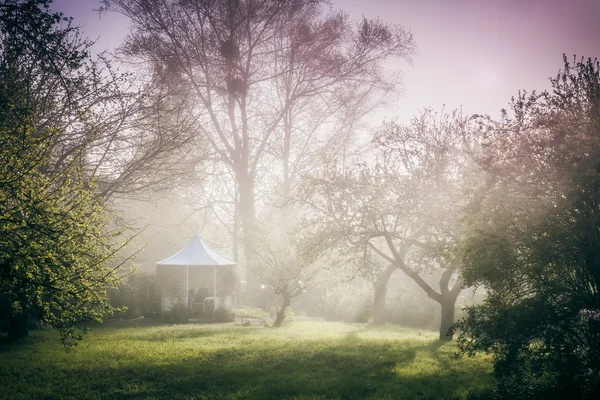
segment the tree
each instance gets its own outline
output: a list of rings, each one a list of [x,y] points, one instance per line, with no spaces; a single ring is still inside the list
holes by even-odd
[[[334,165],[326,169],[322,176],[315,177],[304,185],[304,197],[312,211],[313,224],[329,234],[333,245],[342,253],[353,258],[353,261],[340,263],[340,268],[350,268],[352,276],[361,276],[373,283],[375,292],[373,324],[381,324],[385,322],[385,297],[387,290],[387,284],[391,275],[397,268],[397,263],[391,263],[386,267],[377,260],[378,256],[372,253],[381,245],[382,233],[379,229],[382,219],[396,211],[385,207],[391,204],[394,190],[390,190],[390,182],[381,177],[381,168],[371,168],[363,164],[341,169]],[[405,198],[400,207],[405,206],[408,211],[411,198]],[[410,218],[403,221],[410,225]],[[412,231],[408,230],[407,236],[412,235]]]
[[[102,0],[106,10],[120,12],[131,19],[132,31],[122,47],[123,54],[145,63],[153,73],[170,77],[171,87],[170,95],[177,98],[185,97],[197,121],[196,129],[209,144],[215,159],[222,163],[233,177],[235,184],[234,213],[244,235],[251,235],[257,214],[257,192],[266,175],[275,174],[281,179],[283,197],[290,193],[294,180],[315,157],[315,148],[330,147],[332,137],[348,133],[347,126],[384,95],[389,93],[398,85],[397,77],[386,75],[381,63],[389,59],[407,58],[415,51],[411,35],[399,27],[386,25],[379,21],[364,20],[355,28],[344,13],[324,13],[322,0],[222,0],[218,1],[130,0]],[[245,255],[249,264],[253,264],[251,249],[245,248]],[[255,279],[249,274],[250,286],[256,286]]]
[[[281,305],[278,310],[273,326],[277,327],[281,326],[285,318],[287,308],[291,305],[291,300],[305,292],[316,275],[328,265],[327,253],[330,249],[327,238],[307,228],[303,229],[297,229],[293,232],[286,231],[285,225],[281,223],[276,226],[271,220],[269,225],[262,225],[258,231],[258,235],[244,238],[260,262],[256,269],[256,273],[263,284],[272,288],[276,295],[281,296]]]
[[[569,63],[565,56],[565,66],[551,82],[553,91],[529,95],[521,92],[511,103],[512,117],[507,112],[499,122],[482,117],[480,121],[484,138],[477,156],[487,184],[482,185],[471,203],[468,231],[462,246],[465,279],[472,284],[486,286],[489,296],[482,305],[470,307],[466,318],[455,325],[461,332],[458,344],[464,353],[484,351],[493,353],[498,397],[516,399],[597,398],[600,394],[600,317],[600,245],[598,241],[600,186],[600,64],[590,59]]]
[[[48,163],[48,151],[53,137],[51,132],[41,137],[34,136],[25,110],[13,103],[14,99],[3,96],[0,102],[0,147],[2,155],[0,166],[0,292],[10,300],[13,313],[8,339],[12,340],[27,336],[27,315],[34,314],[42,323],[56,326],[66,347],[80,340],[86,329],[78,329],[76,323],[93,320],[98,321],[111,309],[106,300],[106,289],[118,283],[120,263],[110,263],[121,246],[113,243],[117,232],[109,232],[106,226],[107,217],[88,182],[74,164],[51,178],[40,173]]]
[[[92,55],[93,42],[83,37],[77,27],[72,26],[72,19],[60,14],[47,11],[52,0],[3,0],[0,4],[2,23],[2,61],[14,80],[26,86],[22,94],[30,104],[35,104],[35,117],[32,122],[32,129],[43,131],[51,127],[59,131],[51,145],[52,159],[45,168],[46,175],[59,171],[77,155],[82,168],[88,176],[94,177],[97,183],[96,194],[106,200],[112,198],[169,186],[191,175],[198,160],[205,155],[189,128],[191,118],[179,102],[165,96],[160,89],[165,85],[159,78],[143,81],[131,74],[121,73],[114,68],[106,54]]]
[[[385,322],[385,299],[387,283],[394,270],[398,268],[417,283],[431,298],[440,304],[442,314],[439,339],[448,340],[453,338],[447,331],[454,318],[455,302],[463,287],[463,281],[458,275],[460,264],[455,250],[460,233],[459,199],[462,189],[461,175],[465,172],[461,152],[467,137],[468,121],[458,113],[437,115],[428,110],[404,127],[392,123],[374,138],[380,151],[379,159],[370,166],[365,163],[349,168],[331,168],[322,178],[313,180],[311,204],[318,213],[322,226],[337,226],[341,242],[359,249],[365,266],[375,266],[366,270],[372,277],[375,290],[375,304],[374,323]],[[422,277],[421,272],[439,271],[439,293]],[[383,260],[386,264],[368,261],[374,257]]]
[[[75,71],[81,67],[87,55],[69,38],[73,28],[57,28],[63,17],[59,14],[48,14],[47,9],[48,2],[43,0],[18,1],[7,0],[0,3],[0,153],[0,293],[10,301],[13,314],[8,339],[13,340],[26,336],[28,331],[27,314],[36,315],[42,323],[52,325],[59,330],[63,343],[68,347],[80,340],[86,329],[76,324],[84,321],[99,320],[111,309],[106,299],[106,289],[119,281],[120,263],[115,261],[115,255],[122,246],[115,239],[118,233],[107,227],[108,217],[94,190],[94,183],[86,176],[82,151],[61,153],[64,135],[61,119],[55,116],[76,105],[74,97],[81,85],[80,77]],[[61,110],[47,109],[59,104],[65,105]]]
[[[473,145],[473,127],[469,119],[456,110],[447,114],[443,109],[439,114],[426,109],[406,126],[390,124],[375,137],[375,141],[383,152],[386,162],[411,181],[411,191],[402,194],[412,196],[418,207],[414,209],[416,226],[419,227],[414,237],[400,237],[396,234],[386,233],[385,240],[391,257],[380,254],[390,261],[395,260],[399,268],[412,279],[434,300],[441,306],[440,340],[451,340],[453,336],[449,329],[454,320],[456,300],[465,286],[461,274],[461,264],[458,252],[458,244],[462,236],[462,213],[461,206],[470,189],[473,165],[468,155]],[[439,292],[435,290],[418,275],[426,270],[439,272]]]

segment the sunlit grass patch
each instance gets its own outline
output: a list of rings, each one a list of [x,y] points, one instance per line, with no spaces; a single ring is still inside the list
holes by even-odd
[[[470,389],[476,392],[489,388],[491,363],[486,357],[455,358],[455,344],[438,342],[435,333],[389,326],[378,328],[357,324],[298,321],[280,329],[222,324],[185,325],[119,329],[106,327],[94,329],[79,346],[66,354],[52,331],[36,332],[19,346],[1,347],[0,384],[12,398],[112,398],[251,399],[329,399],[333,398],[446,399],[465,399]]]

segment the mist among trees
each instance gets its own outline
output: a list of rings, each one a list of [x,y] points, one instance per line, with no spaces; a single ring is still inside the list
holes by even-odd
[[[499,118],[447,109],[423,109],[406,122],[380,113],[402,100],[402,74],[418,56],[418,39],[405,27],[365,18],[359,20],[321,0],[102,0],[101,14],[121,13],[130,21],[129,31],[115,54],[93,53],[93,45],[69,17],[52,11],[50,0],[0,0],[0,302],[7,352],[26,344],[32,329],[56,328],[66,349],[71,349],[102,322],[108,327],[142,322],[146,326],[202,321],[283,332],[300,322],[357,324],[380,334],[391,326],[435,332],[437,346],[450,346],[464,357],[490,353],[494,380],[480,397],[515,399],[594,398],[600,395],[600,260],[598,200],[600,164],[600,65],[597,59],[563,56],[563,68],[550,80],[551,90],[517,92]],[[157,268],[156,263],[179,251],[197,232],[215,251],[236,265],[211,269]]]

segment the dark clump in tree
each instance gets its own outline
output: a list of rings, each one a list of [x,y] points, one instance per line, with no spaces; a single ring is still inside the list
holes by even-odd
[[[552,80],[553,92],[528,95],[520,94],[512,103],[513,117],[506,116],[499,122],[481,118],[483,137],[479,160],[486,177],[471,205],[468,233],[462,247],[464,266],[463,275],[467,282],[486,286],[490,294],[483,304],[469,308],[467,317],[455,326],[460,330],[459,346],[464,353],[484,351],[493,353],[498,397],[510,399],[591,399],[600,397],[600,243],[600,167],[600,65],[595,59],[570,64],[565,57],[565,68]]]
[[[79,323],[99,320],[112,309],[107,301],[106,290],[117,283],[119,266],[113,259],[120,246],[115,239],[116,232],[107,230],[105,209],[94,192],[94,183],[85,177],[81,153],[75,152],[61,158],[60,168],[55,168],[62,130],[57,119],[43,118],[50,114],[43,106],[64,103],[66,108],[73,106],[75,101],[70,96],[79,85],[68,73],[80,68],[87,54],[71,41],[71,28],[57,28],[64,20],[61,15],[47,13],[48,0],[19,1],[7,0],[0,3],[0,160],[0,294],[9,302],[12,315],[7,340],[16,340],[28,335],[28,315],[35,315],[41,323],[56,327],[66,347],[73,345],[83,336],[86,328]],[[34,92],[33,88],[39,88],[41,78],[57,84],[53,92]],[[56,96],[56,102],[48,102],[42,96]]]

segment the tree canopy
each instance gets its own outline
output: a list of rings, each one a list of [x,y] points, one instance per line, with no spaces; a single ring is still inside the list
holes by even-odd
[[[565,57],[565,67],[552,81],[552,92],[521,94],[512,101],[512,112],[499,121],[481,118],[483,139],[479,162],[487,177],[471,206],[468,233],[462,245],[463,275],[467,282],[487,287],[488,296],[482,305],[471,307],[465,320],[456,325],[462,331],[459,342],[463,352],[492,351],[495,357],[495,370],[499,384],[497,393],[502,398],[534,399],[567,398],[597,398],[600,385],[600,323],[597,312],[600,308],[600,251],[598,215],[600,180],[600,82],[598,61],[589,59],[570,63]]]
[[[88,55],[71,41],[71,27],[60,28],[61,15],[46,12],[47,0],[25,1],[4,1],[0,7],[0,132],[0,294],[9,300],[13,315],[8,339],[16,339],[27,334],[27,315],[36,315],[43,324],[56,326],[66,347],[75,344],[82,336],[86,329],[78,323],[101,319],[111,308],[106,299],[106,289],[119,281],[119,264],[114,256],[122,246],[116,238],[118,232],[110,228],[110,220],[92,182],[86,174],[82,150],[72,151],[67,158],[60,151],[65,127],[61,118],[49,117],[76,106],[74,96],[81,83],[77,72]]]
[[[251,236],[261,205],[288,199],[302,174],[318,163],[324,154],[340,155],[354,131],[354,124],[385,96],[393,94],[399,83],[399,76],[384,69],[384,62],[394,59],[409,59],[414,52],[414,42],[410,33],[402,28],[367,18],[355,25],[344,12],[328,11],[326,2],[318,0],[262,0],[176,1],[102,0],[106,10],[122,13],[130,19],[132,28],[121,49],[123,54],[144,65],[151,76],[163,77],[164,87],[171,98],[184,100],[197,122],[190,130],[207,141],[210,150],[211,174],[225,190],[208,202],[226,204],[231,210],[222,214],[230,227],[235,247],[241,232]],[[258,287],[254,274],[249,274],[248,280],[251,291]],[[252,251],[246,245],[245,257],[251,265]]]

